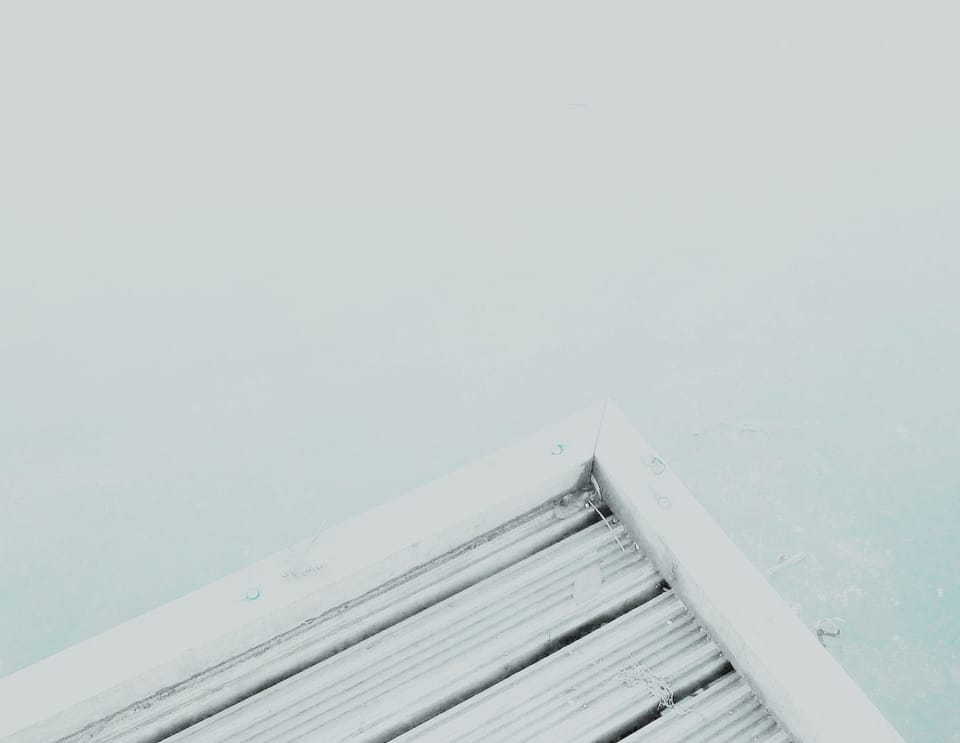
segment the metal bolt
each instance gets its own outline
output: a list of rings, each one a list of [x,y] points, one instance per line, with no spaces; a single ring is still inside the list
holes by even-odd
[[[646,461],[646,464],[653,474],[659,476],[666,470],[666,466],[662,459],[652,454]]]
[[[552,456],[557,456],[563,454],[565,450],[565,444],[561,443],[557,443],[551,451]]]
[[[657,498],[657,502],[660,507],[665,509],[670,507],[671,503],[669,499],[665,496],[661,496]]]
[[[248,589],[245,596],[246,600],[251,601],[259,599],[261,594],[259,587]]]

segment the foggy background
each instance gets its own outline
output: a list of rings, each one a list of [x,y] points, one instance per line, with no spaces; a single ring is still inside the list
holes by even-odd
[[[12,672],[520,438],[590,402],[612,396],[760,569],[802,551],[809,556],[770,579],[808,624],[838,616],[843,632],[827,646],[909,741],[960,741],[960,466],[960,331],[958,13],[953,2],[813,2],[801,3],[239,3],[4,3],[0,8],[0,676]]]

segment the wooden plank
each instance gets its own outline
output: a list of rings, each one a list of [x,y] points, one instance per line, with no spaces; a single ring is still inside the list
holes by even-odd
[[[594,471],[606,502],[634,535],[645,552],[710,633],[739,672],[748,680],[762,701],[796,740],[806,743],[849,743],[855,741],[902,743],[902,739],[807,627],[800,621],[651,448],[612,403],[607,405],[595,453]]]
[[[587,482],[603,407],[600,403],[453,474],[401,496],[303,542],[5,678],[0,679],[0,738],[8,743],[56,739],[224,661],[319,614],[433,559],[529,510],[548,499]],[[306,570],[290,573],[291,553]]]

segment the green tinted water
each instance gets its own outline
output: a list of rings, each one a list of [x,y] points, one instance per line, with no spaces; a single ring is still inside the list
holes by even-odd
[[[488,7],[463,17],[445,7],[383,9],[378,24],[355,11],[192,10],[189,24],[173,5],[146,18],[127,9],[49,17],[28,3],[0,10],[1,83],[0,274],[0,675],[22,667],[512,441],[590,402],[612,395],[760,569],[782,567],[770,580],[810,626],[829,619],[842,631],[826,645],[910,741],[960,741],[960,542],[957,538],[960,434],[959,108],[950,91],[958,64],[951,5],[806,4],[795,9],[557,8]]]

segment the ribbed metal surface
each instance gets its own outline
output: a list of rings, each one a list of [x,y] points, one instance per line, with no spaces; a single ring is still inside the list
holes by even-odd
[[[704,684],[728,667],[718,648],[700,628],[678,598],[670,590],[501,683],[399,737],[405,743],[420,743],[456,740],[460,743],[483,741],[573,741],[607,740],[637,727],[656,715],[662,706]]]
[[[69,737],[68,742],[144,743],[163,739],[183,743],[280,743],[304,740],[367,742],[397,740],[407,743],[505,741],[626,741],[636,743],[694,741],[787,743],[788,739],[712,641],[615,519],[602,519],[583,493],[553,501],[446,555],[323,614],[247,653]]]
[[[599,520],[595,513],[582,507],[582,498],[567,506],[548,504],[463,547],[448,556],[343,605],[273,640],[159,695],[98,722],[64,740],[73,743],[92,741],[139,743],[159,740],[324,660],[534,554]]]
[[[744,680],[736,672],[731,672],[662,714],[659,719],[623,739],[623,743],[750,743],[757,741],[764,743],[787,743],[790,739],[761,704]]]
[[[580,635],[642,604],[661,589],[661,579],[647,560],[635,550],[622,551],[606,523],[596,523],[443,600],[175,736],[176,741],[268,741],[323,740],[379,741],[391,738],[427,720],[535,662]],[[652,604],[663,613],[675,612],[676,620],[655,628],[648,651],[664,672],[682,679],[704,665],[722,666],[717,650],[688,618],[676,598]],[[618,524],[614,531],[623,544],[633,544]],[[603,638],[612,633],[604,627]]]
[[[590,743],[794,743],[769,710],[775,710],[799,741],[829,739],[839,723],[844,739],[856,739],[864,721],[874,741],[899,739],[854,686],[813,651],[821,650],[656,456],[641,454],[649,448],[621,423],[609,423],[612,435],[601,437],[608,415],[604,407],[599,430],[584,443],[595,453],[562,468],[518,467],[512,456],[506,460],[520,488],[517,502],[472,476],[414,493],[400,505],[343,526],[324,543],[272,557],[190,599],[150,615],[136,627],[138,636],[155,636],[169,625],[178,626],[153,653],[137,653],[154,646],[134,643],[131,662],[104,669],[86,696],[78,675],[46,709],[29,708],[9,725],[20,742],[57,738],[60,743],[246,743],[328,741],[425,743],[511,741]],[[267,581],[274,603],[259,602],[255,614],[238,615],[231,593],[254,574]],[[131,649],[129,629],[97,644],[82,646],[79,657],[129,657],[103,650]],[[734,653],[734,663],[757,687],[771,709],[765,707],[695,617]],[[588,479],[591,488],[550,497],[552,489]],[[838,703],[825,723],[822,713],[836,699],[853,702],[851,715]],[[400,512],[416,515],[405,531],[396,529]],[[194,616],[204,616],[202,631],[191,633]],[[310,576],[316,581],[288,584],[285,579]],[[537,451],[563,454],[562,443]],[[658,573],[652,561],[663,568],[677,592]]]

